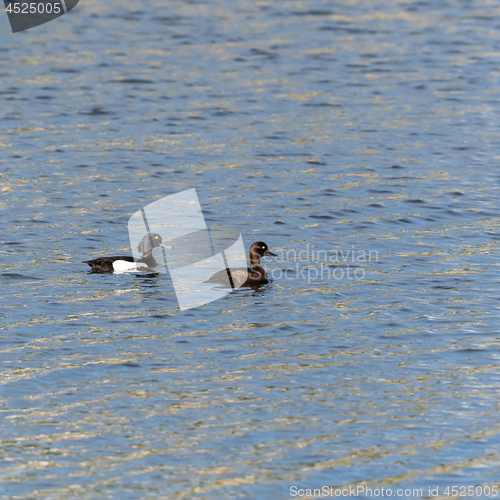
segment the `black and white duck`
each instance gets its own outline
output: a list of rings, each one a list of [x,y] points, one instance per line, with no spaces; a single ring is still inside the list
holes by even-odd
[[[116,271],[128,271],[145,270],[156,267],[158,264],[152,254],[154,248],[161,246],[167,249],[171,249],[173,247],[166,246],[163,242],[162,238],[159,234],[150,232],[142,239],[138,246],[138,250],[143,255],[139,260],[131,256],[111,256],[101,257],[83,262],[88,264],[91,268],[91,272],[102,273],[108,273]]]

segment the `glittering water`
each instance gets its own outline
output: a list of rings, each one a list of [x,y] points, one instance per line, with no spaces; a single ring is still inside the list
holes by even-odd
[[[13,35],[2,18],[0,83],[1,335],[2,384],[0,405],[2,498],[253,499],[290,499],[290,487],[357,486],[427,489],[498,484],[500,474],[498,242],[500,238],[499,181],[500,6],[491,0],[272,2],[83,0],[70,14],[33,30]],[[99,255],[128,252],[127,222],[130,215],[154,200],[195,186],[209,225],[231,224],[243,231],[246,245],[262,239],[284,259],[265,261],[276,280],[256,290],[244,289],[200,308],[179,312],[169,274],[94,275],[80,261]]]

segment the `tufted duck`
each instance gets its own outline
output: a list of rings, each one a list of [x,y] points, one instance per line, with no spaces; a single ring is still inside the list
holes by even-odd
[[[226,269],[218,272],[211,276],[207,283],[219,283],[227,285],[231,283],[231,287],[250,286],[266,283],[268,282],[267,273],[260,263],[260,258],[270,256],[276,257],[278,256],[270,251],[267,244],[261,241],[259,241],[252,244],[249,253],[250,263],[250,267],[246,268],[238,268]]]
[[[106,273],[116,271],[127,271],[144,270],[155,267],[158,265],[152,254],[152,250],[157,247],[161,246],[167,249],[173,248],[163,244],[161,235],[155,233],[147,233],[138,246],[138,251],[142,253],[142,259],[136,259],[130,256],[118,256],[102,257],[83,262],[88,264],[91,268],[91,272],[102,273]]]

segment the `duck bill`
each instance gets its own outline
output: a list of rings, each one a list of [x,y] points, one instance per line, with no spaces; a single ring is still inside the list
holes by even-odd
[[[277,257],[277,255],[268,250],[266,250],[264,254],[264,256],[268,256]]]
[[[166,249],[173,249],[173,247],[172,246],[168,246],[168,245],[162,243],[161,245],[160,243],[160,246]]]

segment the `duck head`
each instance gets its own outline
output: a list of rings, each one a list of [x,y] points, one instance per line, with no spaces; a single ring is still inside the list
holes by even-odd
[[[260,258],[263,257],[269,257],[267,256],[277,257],[277,255],[271,252],[267,244],[261,241],[253,243],[250,249],[249,256],[250,254],[250,260],[252,264],[257,263],[255,264],[260,264]]]
[[[138,250],[142,255],[146,255],[151,254],[153,249],[159,246],[161,246],[167,249],[171,249],[173,247],[167,246],[163,243],[162,237],[158,234],[149,232],[141,241],[138,246]]]

